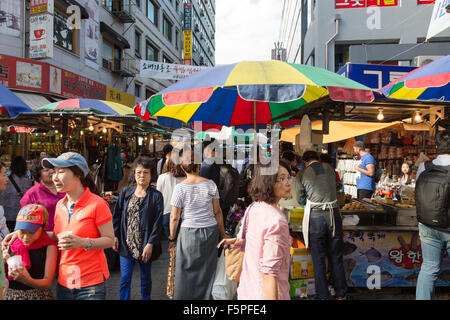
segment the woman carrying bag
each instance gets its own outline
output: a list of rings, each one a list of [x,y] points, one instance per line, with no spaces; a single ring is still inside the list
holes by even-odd
[[[160,236],[162,229],[162,220],[164,204],[162,194],[150,186],[152,161],[147,157],[139,157],[134,161],[133,168],[135,185],[129,187],[125,187],[121,192],[113,214],[113,220],[115,235],[115,244],[114,249],[119,252],[120,258],[121,279],[120,290],[120,300],[130,300],[130,294],[133,268],[135,261],[139,262],[141,275],[141,300],[151,300],[151,294],[152,285],[151,274],[151,263],[159,257],[162,251],[160,240]]]

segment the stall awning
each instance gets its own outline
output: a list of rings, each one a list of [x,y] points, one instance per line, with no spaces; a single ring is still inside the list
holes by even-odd
[[[121,35],[112,28],[105,23],[104,22],[100,22],[100,32],[106,35],[109,39],[111,41],[123,49],[129,49],[130,45],[128,41]]]
[[[400,124],[400,122],[385,123],[369,122],[338,121],[330,121],[329,128],[329,134],[323,136],[323,143],[331,143],[347,139],[353,137],[358,136],[379,130],[395,126]],[[281,136],[281,141],[284,141],[294,143],[296,135],[300,133],[300,126],[298,126],[283,130]],[[322,120],[318,120],[311,123],[312,130],[322,130]]]
[[[21,92],[14,91],[14,93],[35,111],[37,109],[52,102],[43,96],[38,94]]]

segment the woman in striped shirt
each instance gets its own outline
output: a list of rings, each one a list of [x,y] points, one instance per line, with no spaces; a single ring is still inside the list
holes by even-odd
[[[183,152],[181,158],[181,166],[187,177],[184,181],[176,185],[173,194],[171,204],[169,249],[176,246],[175,285],[174,300],[210,300],[218,257],[217,245],[220,239],[227,238],[223,223],[222,212],[220,208],[218,190],[214,182],[199,176],[200,164],[194,164],[194,157],[193,152]],[[179,236],[175,239],[180,217],[182,221]]]

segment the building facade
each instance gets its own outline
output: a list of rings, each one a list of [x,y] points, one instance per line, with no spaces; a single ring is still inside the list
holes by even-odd
[[[167,80],[143,78],[139,76],[140,60],[146,60],[178,64],[183,64],[183,44],[182,29],[184,1],[180,0],[0,0],[0,81],[29,100],[25,102],[33,103],[32,107],[66,98],[85,97],[115,101],[131,106],[170,85],[175,81]],[[193,25],[199,25],[193,32],[193,65],[214,65],[215,0],[193,0],[191,4],[195,13]],[[47,13],[51,17],[47,28],[36,30],[29,20],[34,18],[42,5],[48,3],[50,8]],[[52,40],[48,45],[50,54],[39,59],[31,59],[35,48],[37,52],[41,51],[34,41],[38,35],[42,40],[44,32]],[[40,84],[28,84],[19,81],[19,77],[30,78],[30,74],[37,75],[36,70],[40,71]]]
[[[370,63],[410,66],[423,63],[426,59],[449,54],[450,50],[450,29],[446,30],[431,39],[426,44],[425,40],[433,9],[433,1],[425,0],[336,0],[328,1],[306,0],[284,0],[279,39],[287,50],[287,61],[318,66],[335,72],[348,62],[361,64]]]

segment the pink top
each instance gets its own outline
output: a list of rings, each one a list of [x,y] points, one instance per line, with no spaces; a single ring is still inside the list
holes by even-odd
[[[49,215],[47,225],[44,231],[53,231],[54,227],[54,218],[56,205],[58,201],[64,197],[65,193],[57,193],[57,195],[53,194],[50,190],[40,183],[38,182],[26,192],[20,201],[21,208],[22,207],[28,204],[40,204],[44,206],[47,210]]]
[[[274,206],[264,202],[256,202],[248,212],[246,240],[245,252],[239,286],[237,292],[239,300],[265,300],[264,296],[261,273],[268,274],[277,278],[278,282],[278,299],[283,300],[290,300],[289,287],[290,248],[292,243],[292,239],[289,232],[288,222],[281,210]],[[242,225],[238,237],[241,237],[243,227]]]

